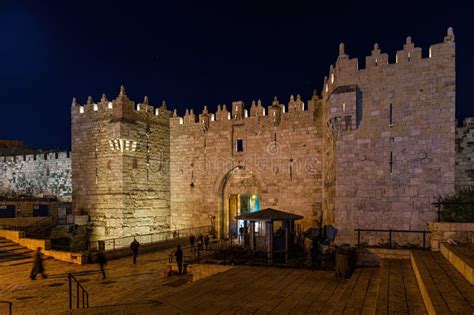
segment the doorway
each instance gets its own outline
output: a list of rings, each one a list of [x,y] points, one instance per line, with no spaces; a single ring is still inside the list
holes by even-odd
[[[248,213],[258,211],[260,207],[260,203],[258,195],[252,194],[253,195],[243,194],[231,194],[228,199],[227,209],[228,209],[227,213],[226,232],[225,230],[226,235],[236,237],[240,237],[241,235],[240,227],[245,227],[244,221],[240,220],[236,220],[235,217],[239,215]]]

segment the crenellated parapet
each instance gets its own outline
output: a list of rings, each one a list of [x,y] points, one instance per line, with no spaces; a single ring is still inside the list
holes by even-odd
[[[387,126],[393,126],[392,120],[396,118],[394,112],[399,112],[400,107],[408,105],[406,101],[401,102],[396,94],[407,93],[412,97],[427,100],[425,94],[436,93],[425,79],[431,77],[441,77],[455,84],[455,46],[453,29],[449,28],[443,42],[430,45],[428,53],[424,57],[421,47],[416,47],[411,36],[407,37],[402,49],[397,51],[391,64],[391,59],[387,53],[383,53],[379,45],[375,42],[370,56],[365,56],[365,68],[360,68],[358,58],[349,58],[344,43],[339,44],[339,53],[335,65],[330,66],[328,75],[324,78],[322,98],[327,105],[327,112],[329,116],[326,120],[327,126],[337,134],[344,132],[358,129],[365,112],[372,116],[383,115],[382,119],[387,121]],[[410,82],[417,83],[423,82],[423,86],[415,90]],[[454,100],[455,95],[450,91],[448,96]],[[367,99],[369,95],[373,95],[374,99]],[[365,107],[367,103],[372,104],[370,108]],[[384,99],[380,99],[383,94]]]
[[[370,55],[365,57],[365,68],[360,67],[358,58],[350,58],[346,51],[344,43],[339,44],[339,53],[335,65],[330,65],[329,74],[325,77],[323,85],[323,98],[327,98],[337,87],[351,84],[351,80],[355,77],[360,76],[369,76],[373,73],[379,71],[406,71],[406,67],[421,67],[443,65],[448,58],[454,59],[455,38],[453,28],[449,27],[443,42],[430,45],[427,56],[423,58],[423,53],[421,48],[415,46],[411,36],[407,37],[402,49],[396,52],[392,60],[387,53],[383,53],[377,43],[375,43]]]
[[[39,161],[62,160],[66,160],[70,159],[70,151],[49,151],[47,152],[39,152],[34,154],[18,155],[12,155],[4,156],[0,157],[0,162],[10,163],[23,162]]]
[[[207,131],[211,126],[216,125],[229,124],[257,120],[263,124],[268,123],[271,125],[276,126],[296,115],[307,115],[312,117],[314,113],[321,105],[321,99],[315,90],[311,99],[305,104],[302,99],[301,95],[297,93],[296,100],[293,94],[290,97],[287,105],[280,102],[276,96],[270,105],[264,106],[261,100],[251,102],[250,108],[246,108],[244,101],[232,101],[230,111],[226,104],[218,105],[215,113],[210,112],[206,105],[200,114],[196,115],[192,109],[186,109],[184,116],[180,116],[175,108],[170,119],[170,127],[193,128],[200,125],[203,131]]]
[[[166,103],[164,100],[160,107],[151,105],[147,96],[146,95],[141,103],[136,103],[128,98],[124,86],[121,86],[119,94],[114,100],[108,100],[105,94],[103,94],[99,102],[95,102],[91,96],[89,96],[85,104],[81,105],[76,98],[73,98],[71,109],[71,114],[73,122],[78,122],[95,121],[109,119],[125,119],[152,122],[166,121],[170,117],[170,113],[167,109]]]

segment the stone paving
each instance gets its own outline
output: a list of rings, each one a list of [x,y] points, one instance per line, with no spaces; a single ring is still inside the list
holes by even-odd
[[[264,314],[314,314],[331,312],[342,313],[425,313],[424,305],[408,260],[385,260],[382,268],[369,268],[357,269],[351,280],[337,279],[333,272],[246,266],[192,265],[195,280],[204,278],[193,282],[190,276],[174,276],[170,278],[163,278],[160,273],[168,264],[169,250],[140,255],[137,267],[132,265],[130,257],[110,261],[107,267],[107,280],[103,281],[97,265],[80,266],[53,260],[46,261],[45,265],[49,278],[32,281],[28,278],[31,266],[27,264],[0,268],[0,299],[14,302],[14,314],[68,314],[68,296],[67,273],[72,271],[90,293],[90,309],[75,314]],[[125,312],[126,304],[139,305],[132,310]],[[108,305],[117,305],[112,307],[102,307]]]
[[[31,264],[24,264],[16,266],[0,267],[0,299],[13,302],[14,314],[53,314],[68,308],[68,289],[67,272],[73,272],[89,293],[90,306],[132,303],[155,300],[158,295],[171,291],[173,287],[169,283],[181,279],[179,284],[191,281],[188,276],[177,276],[167,279],[162,278],[161,272],[168,264],[168,255],[171,250],[157,252],[144,254],[139,257],[137,266],[133,266],[130,257],[109,261],[106,268],[107,279],[103,282],[98,266],[94,264],[85,265],[81,266],[56,260],[46,260],[44,264],[48,278],[43,280],[39,275],[35,281],[29,279]]]

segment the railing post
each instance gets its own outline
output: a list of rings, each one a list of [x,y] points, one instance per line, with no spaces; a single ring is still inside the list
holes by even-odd
[[[72,309],[72,278],[70,273],[68,274],[69,286],[69,309]]]
[[[423,250],[425,250],[425,245],[426,233],[427,232],[423,231]]]
[[[360,238],[361,230],[359,229],[357,229],[358,237],[357,246],[359,249],[360,245]]]
[[[86,304],[88,308],[89,306],[89,301],[88,296],[88,292],[86,292]]]
[[[75,286],[77,287],[76,292],[76,301],[77,307],[78,309],[80,305],[79,302],[79,282],[76,280],[77,285]]]
[[[392,230],[389,230],[389,248],[392,248],[391,243],[392,245]]]
[[[442,221],[441,220],[441,203],[439,198],[438,200],[437,208],[438,212],[438,222]]]
[[[84,288],[80,288],[82,289],[82,306],[84,309],[85,305],[85,292]]]

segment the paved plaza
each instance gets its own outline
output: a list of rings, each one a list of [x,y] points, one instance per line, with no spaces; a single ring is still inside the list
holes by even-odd
[[[409,260],[385,260],[382,268],[370,268],[358,269],[349,281],[336,278],[332,272],[262,267],[239,266],[233,267],[200,265],[194,269],[196,276],[203,278],[193,282],[191,276],[173,276],[169,278],[163,278],[161,272],[168,264],[169,250],[140,255],[138,266],[133,266],[130,257],[109,261],[107,268],[107,280],[102,280],[97,265],[79,266],[55,260],[44,261],[49,278],[33,281],[29,279],[30,265],[26,264],[16,266],[2,267],[0,278],[0,298],[14,302],[14,314],[67,314],[68,302],[67,272],[73,272],[89,292],[90,304],[92,308],[77,314],[111,314],[128,305],[136,305],[135,309],[127,314],[197,314],[262,314],[271,313],[275,314],[354,313],[424,313],[425,310]],[[100,307],[98,306],[119,305],[114,307]]]

